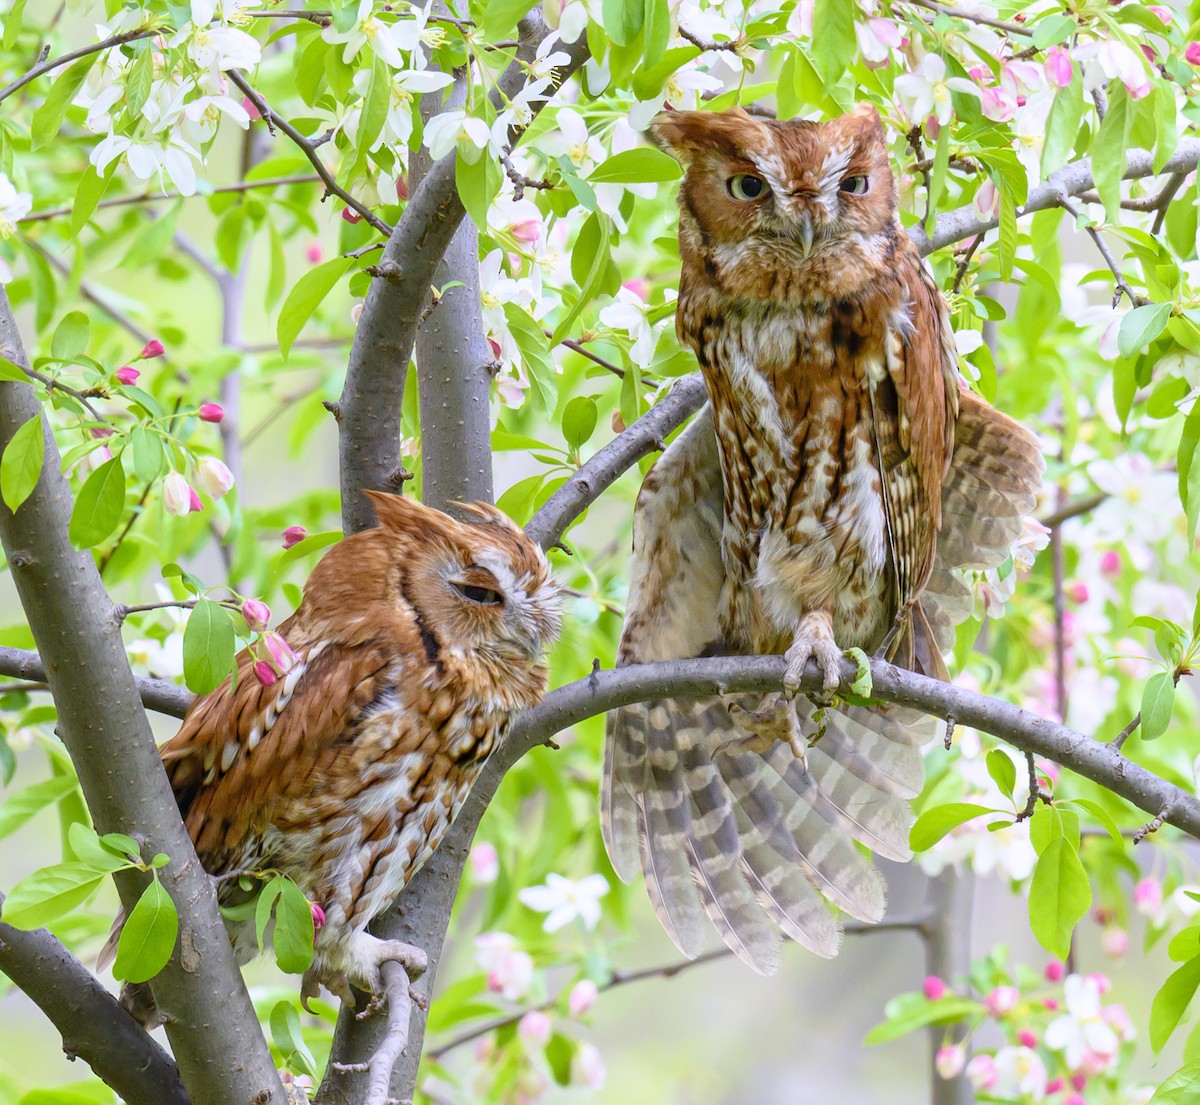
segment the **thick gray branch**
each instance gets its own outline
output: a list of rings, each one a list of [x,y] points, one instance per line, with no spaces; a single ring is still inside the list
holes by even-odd
[[[356,532],[375,523],[362,491],[367,488],[394,492],[400,483],[400,419],[407,368],[412,355],[420,314],[441,261],[465,213],[454,182],[456,155],[450,154],[434,164],[412,195],[404,213],[385,246],[355,333],[344,387],[338,406],[340,476],[343,526],[346,533]],[[540,17],[533,13],[521,22],[518,58],[529,61],[548,31]],[[498,87],[508,96],[514,96],[525,84],[526,69],[515,60],[498,79]],[[582,42],[566,48],[573,60],[559,72],[565,80],[583,61],[587,45]]]
[[[180,948],[152,985],[158,1007],[171,1017],[166,1029],[185,1084],[199,1102],[283,1102],[283,1093],[216,906],[212,883],[201,867],[180,818],[123,647],[116,612],[105,591],[91,554],[74,549],[66,538],[73,497],[61,473],[59,452],[32,387],[22,383],[0,382],[0,449],[30,419],[42,419],[46,459],[36,489],[15,515],[0,505],[0,538],[58,710],[60,732],[78,774],[84,795],[99,832],[124,832],[143,841],[146,856],[163,851],[172,858],[162,878],[179,911],[181,928]],[[0,288],[0,353],[17,364],[28,365],[6,294]],[[130,911],[145,884],[145,877],[132,871],[116,878],[125,909]]]
[[[40,1008],[61,1033],[65,1055],[82,1060],[129,1105],[190,1105],[175,1062],[102,985],[52,934],[45,930],[25,931],[0,923],[0,970]]]

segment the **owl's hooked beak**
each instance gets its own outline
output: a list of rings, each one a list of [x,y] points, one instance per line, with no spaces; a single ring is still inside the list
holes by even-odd
[[[796,238],[802,249],[803,257],[805,261],[811,252],[814,238],[814,229],[810,215],[803,213],[797,217]]]

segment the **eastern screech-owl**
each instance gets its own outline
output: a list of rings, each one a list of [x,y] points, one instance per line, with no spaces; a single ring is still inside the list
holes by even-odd
[[[652,124],[655,140],[682,162],[678,335],[698,356],[711,402],[647,475],[634,516],[634,574],[618,661],[628,663],[714,653],[785,653],[790,690],[812,657],[833,691],[843,647],[859,647],[931,676],[947,677],[942,655],[973,603],[963,571],[1002,565],[1036,497],[1043,464],[1034,436],[960,386],[953,335],[942,296],[900,224],[883,129],[873,107],[826,123],[755,120],[743,111],[664,113]],[[909,806],[924,780],[920,748],[932,720],[899,708],[836,707],[816,719],[812,703],[774,694],[761,701],[658,702],[624,708],[610,717],[602,805],[606,842],[617,872],[628,880],[641,865],[653,903],[669,934],[688,955],[703,946],[706,912],[728,945],[756,970],[771,971],[779,958],[773,925],[821,955],[835,954],[840,929],[822,897],[857,919],[879,920],[885,907],[883,881],[853,841],[889,858],[908,859]]]
[[[367,923],[387,907],[438,846],[514,712],[540,701],[548,678],[542,655],[559,628],[558,594],[543,552],[499,511],[482,503],[464,508],[469,518],[461,522],[408,498],[368,492],[380,525],[337,543],[311,572],[299,609],[278,628],[300,662],[270,687],[256,678],[249,650],[238,657],[236,688],[225,684],[193,704],[178,734],[162,748],[162,758],[202,865],[213,876],[239,870],[276,870],[293,879],[326,916],[317,932],[311,977],[345,995],[345,981],[371,993],[379,991],[379,964],[388,959],[412,960],[413,948],[367,934]],[[257,953],[253,919],[228,926],[240,962]],[[236,879],[221,885],[223,901],[238,894]]]

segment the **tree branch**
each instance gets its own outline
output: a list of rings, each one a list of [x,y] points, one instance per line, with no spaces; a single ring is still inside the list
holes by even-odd
[[[407,367],[412,356],[419,318],[439,264],[465,213],[455,185],[455,154],[450,154],[434,164],[411,197],[398,224],[385,247],[355,332],[344,389],[339,400],[339,450],[343,528],[349,534],[373,524],[373,516],[362,494],[363,489],[395,490],[400,465],[399,426]],[[498,90],[513,97],[526,82],[526,65],[549,30],[535,12],[521,21],[518,55],[497,81]],[[563,81],[583,63],[587,45],[581,42],[568,47],[572,60],[559,70]]]
[[[123,32],[97,43],[93,43],[53,59],[43,61],[35,65],[19,78],[0,91],[0,103],[23,87],[44,74],[85,56],[103,51],[122,44],[154,36],[161,32],[157,29],[141,28]]]
[[[80,1058],[129,1105],[191,1105],[174,1061],[80,962],[48,930],[22,931],[0,922],[0,970],[42,1010],[62,1035],[63,1051],[71,1059]]]
[[[0,506],[0,538],[60,716],[58,725],[98,831],[136,835],[150,854],[164,852],[172,858],[161,878],[180,915],[180,948],[151,984],[158,1007],[171,1018],[166,1029],[185,1084],[198,1101],[283,1102],[283,1091],[243,983],[216,902],[215,893],[183,826],[128,664],[112,604],[102,584],[91,553],[74,549],[66,538],[73,497],[61,472],[58,448],[31,385],[6,381],[0,385],[0,448],[6,447],[18,428],[35,417],[42,422],[46,458],[35,490],[15,515]],[[6,294],[0,288],[0,353],[18,365],[28,364]],[[126,911],[132,910],[146,883],[145,874],[129,871],[115,878]],[[237,1057],[238,1062],[213,1062],[212,1056]]]

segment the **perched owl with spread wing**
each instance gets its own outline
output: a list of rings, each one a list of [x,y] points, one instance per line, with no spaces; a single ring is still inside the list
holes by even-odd
[[[883,128],[874,108],[823,123],[755,119],[742,111],[664,113],[653,124],[654,139],[682,162],[678,335],[697,355],[711,402],[650,470],[635,507],[632,585],[618,659],[621,664],[711,654],[786,654],[786,689],[793,692],[810,657],[822,671],[826,691],[836,690],[842,649],[858,647],[930,676],[948,677],[942,657],[973,602],[963,570],[995,568],[1007,559],[1040,487],[1043,462],[1034,436],[960,386],[952,329],[942,296],[900,224]],[[908,859],[909,800],[923,785],[922,745],[933,721],[897,707],[837,706],[826,711],[777,693],[762,700],[661,701],[627,707],[610,714],[601,816],[610,857],[624,880],[641,868],[658,915],[681,950],[694,956],[706,939],[705,913],[738,956],[765,974],[778,963],[778,929],[823,956],[835,954],[841,931],[825,899],[856,919],[879,921],[885,908],[884,882],[854,841],[888,858]]]
[[[501,512],[484,504],[465,506],[463,522],[407,498],[367,491],[380,524],[337,543],[311,572],[299,609],[278,628],[299,663],[270,686],[257,679],[250,650],[239,655],[234,689],[227,682],[192,705],[178,734],[162,748],[162,759],[199,858],[209,874],[273,870],[292,878],[325,916],[316,936],[311,977],[345,995],[347,981],[368,992],[378,992],[383,960],[421,961],[422,953],[400,942],[380,940],[366,932],[367,923],[389,905],[439,844],[514,713],[541,700],[548,678],[542,655],[559,628],[558,594],[543,552]],[[228,925],[240,962],[257,955],[254,919]],[[235,879],[220,885],[224,902],[240,892]]]

